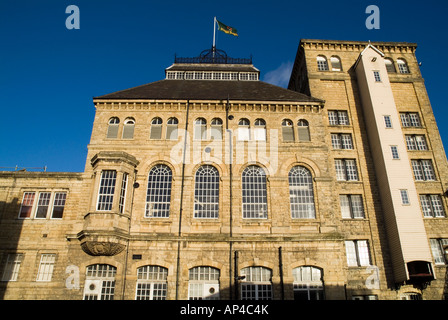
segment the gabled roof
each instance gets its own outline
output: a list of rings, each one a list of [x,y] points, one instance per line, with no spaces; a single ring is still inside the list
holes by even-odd
[[[96,97],[93,99],[99,99],[124,100],[128,99],[133,100],[145,99],[164,100],[223,100],[228,98],[232,100],[261,101],[309,102],[318,103],[323,103],[324,101],[298,92],[286,89],[261,81],[233,81],[211,80],[161,80],[155,82],[124,90]]]

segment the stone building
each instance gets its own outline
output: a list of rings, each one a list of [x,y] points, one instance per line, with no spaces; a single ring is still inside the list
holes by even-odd
[[[301,39],[288,90],[260,81],[260,72],[249,59],[230,58],[222,51],[212,48],[193,58],[176,58],[163,80],[93,98],[96,112],[84,173],[0,172],[0,292],[2,299],[177,299],[325,299],[329,300],[364,299],[444,299],[447,295],[445,250],[448,243],[448,224],[446,216],[447,161],[415,55],[416,45],[409,43],[377,43]]]

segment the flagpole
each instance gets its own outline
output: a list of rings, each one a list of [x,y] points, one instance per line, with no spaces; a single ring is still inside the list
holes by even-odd
[[[215,42],[216,26],[216,17],[214,17],[213,30],[214,28],[213,35],[213,48],[212,46],[213,58],[215,54]]]

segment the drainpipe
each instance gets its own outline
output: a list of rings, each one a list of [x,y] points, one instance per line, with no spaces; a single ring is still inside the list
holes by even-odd
[[[123,281],[122,296],[122,300],[124,300],[125,292],[126,281],[126,277],[128,265],[129,248],[130,242],[130,234],[132,218],[133,207],[134,203],[134,199],[135,189],[139,187],[139,185],[136,181],[137,170],[134,170],[134,178],[133,180],[134,182],[132,186],[132,192],[131,203],[130,212],[128,220],[129,220],[128,231],[128,236],[126,248],[125,259],[123,270]]]
[[[232,182],[233,178],[232,167],[233,158],[232,151],[232,133],[229,129],[229,123],[228,125],[229,117],[229,111],[230,107],[229,98],[228,94],[227,100],[227,104],[225,109],[226,111],[226,133],[228,133],[229,145],[229,164],[230,188],[229,192],[230,196],[229,203],[230,208],[229,209],[229,239],[229,284],[230,300],[234,299],[233,298],[232,281],[232,251],[233,243],[232,238],[233,234],[232,230],[233,216],[233,205],[232,201],[233,197],[233,186]],[[237,274],[237,269],[234,269],[235,277]]]
[[[189,100],[187,100],[187,107],[185,127],[184,140],[182,167],[181,191],[180,201],[179,224],[178,234],[177,253],[177,259],[176,282],[176,300],[178,300],[179,292],[179,288],[180,266],[180,261],[181,233],[182,216],[183,208],[183,199],[185,171],[185,163],[186,151],[188,131],[189,111]]]
[[[280,247],[278,248],[279,254],[279,272],[280,276],[281,292],[281,300],[284,300],[284,289],[283,272],[282,254],[282,247]]]

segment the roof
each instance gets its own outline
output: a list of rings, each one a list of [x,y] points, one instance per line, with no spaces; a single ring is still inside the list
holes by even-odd
[[[143,99],[166,100],[222,100],[228,97],[232,100],[261,101],[309,102],[323,103],[324,101],[298,92],[286,89],[261,81],[234,81],[212,80],[161,80],[155,82],[116,92],[96,97],[94,99],[112,99],[116,100],[121,99],[127,99],[136,100]]]

